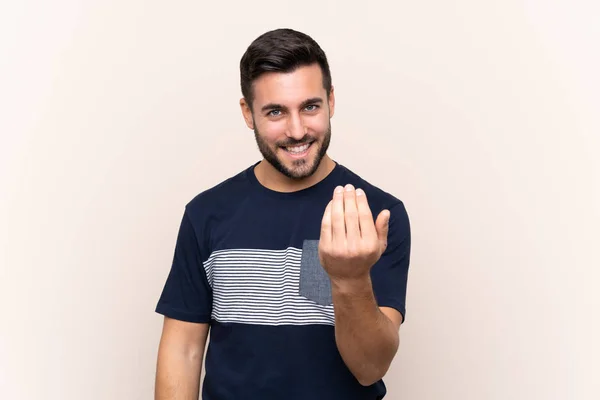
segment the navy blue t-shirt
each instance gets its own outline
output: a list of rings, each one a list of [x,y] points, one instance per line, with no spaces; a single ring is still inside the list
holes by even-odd
[[[383,208],[391,211],[387,249],[371,271],[374,294],[379,306],[394,307],[405,317],[405,302],[410,253],[410,230],[408,216],[402,201],[367,182],[337,162],[334,170],[324,179],[311,187],[291,193],[276,192],[261,185],[254,174],[254,165],[214,187],[201,193],[187,204],[180,226],[172,266],[155,312],[175,319],[210,324],[210,335],[206,355],[202,399],[207,400],[295,400],[343,399],[348,400],[372,400],[384,398],[386,391],[383,381],[363,387],[344,364],[335,342],[335,321],[329,280],[318,259],[318,243],[323,214],[336,186],[350,184],[365,191],[375,218]]]

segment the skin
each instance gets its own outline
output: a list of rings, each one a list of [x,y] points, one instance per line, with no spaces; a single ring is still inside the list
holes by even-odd
[[[371,213],[366,195],[363,190],[349,184],[344,187],[337,187],[323,215],[319,247],[320,260],[331,281],[335,320],[336,344],[344,361],[350,370],[361,384],[367,386],[372,384],[384,377],[399,347],[399,329],[402,322],[402,316],[396,309],[377,306],[370,277],[370,270],[386,249],[390,214],[388,210],[383,210],[378,216],[375,222]]]
[[[209,329],[209,325],[204,323],[200,324],[181,321],[165,317],[159,346],[155,384],[155,400],[198,399],[202,362]]]
[[[321,263],[331,279],[335,321],[335,336],[338,349],[346,365],[362,385],[371,385],[385,375],[398,349],[402,316],[396,309],[377,306],[370,279],[370,271],[385,249],[387,242],[389,211],[383,210],[374,222],[365,193],[347,184],[341,191],[335,192],[323,215],[319,251]],[[251,106],[244,98],[240,100],[241,111],[247,126],[254,131],[257,144],[264,158],[255,168],[256,177],[263,186],[276,191],[291,192],[312,186],[326,177],[336,165],[326,153],[331,132],[330,122],[335,110],[335,97],[333,87],[329,93],[323,88],[321,68],[316,64],[299,68],[289,73],[267,73],[258,78],[253,85],[254,98]],[[155,395],[155,400],[198,399],[201,369],[209,328],[208,324],[179,321],[165,317],[158,353]],[[306,155],[300,158],[291,157],[284,147],[311,143]]]

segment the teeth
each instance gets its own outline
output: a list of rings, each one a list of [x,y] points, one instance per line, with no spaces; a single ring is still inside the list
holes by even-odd
[[[305,144],[305,145],[294,147],[286,147],[286,150],[291,153],[301,153],[307,150],[310,144]]]

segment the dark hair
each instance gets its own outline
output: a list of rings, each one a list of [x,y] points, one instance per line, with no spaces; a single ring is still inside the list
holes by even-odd
[[[331,89],[331,75],[326,55],[316,41],[306,34],[287,28],[283,28],[266,32],[254,40],[247,49],[240,61],[241,89],[243,95],[251,108],[253,100],[252,84],[259,76],[267,72],[291,72],[299,67],[318,63],[321,68],[323,79],[323,86],[329,96]]]

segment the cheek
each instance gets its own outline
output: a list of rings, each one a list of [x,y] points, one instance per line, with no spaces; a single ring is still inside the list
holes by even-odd
[[[278,122],[270,121],[266,121],[256,126],[258,131],[265,141],[272,143],[282,139],[282,137],[285,138],[285,124]]]
[[[307,120],[305,125],[309,130],[311,132],[318,135],[323,135],[328,130],[329,126],[329,119],[324,116],[320,116]]]

